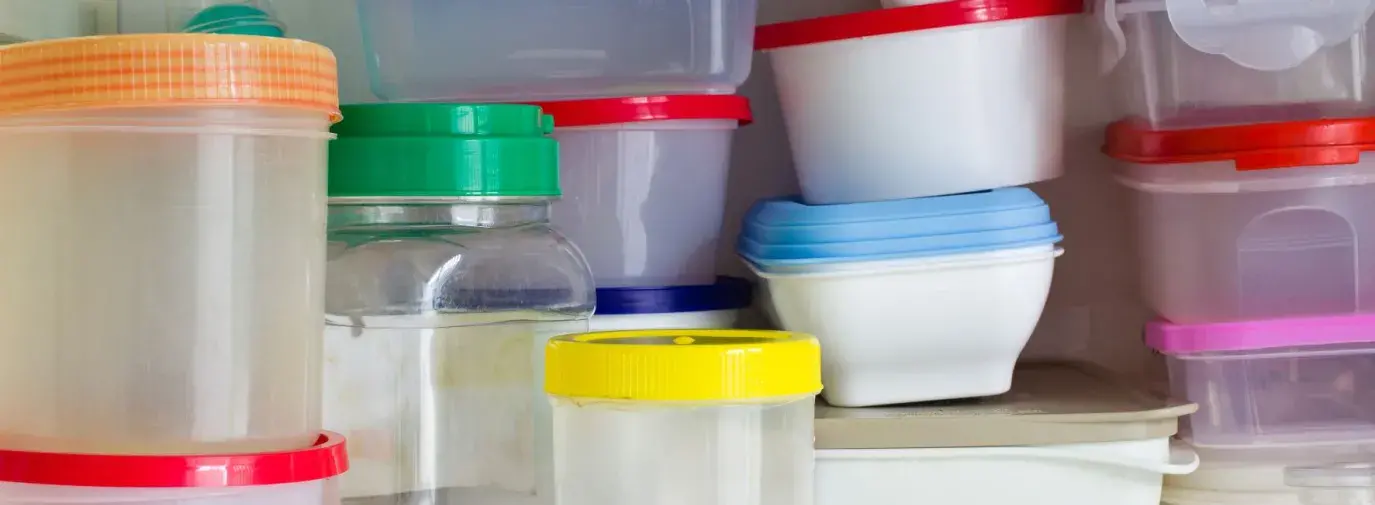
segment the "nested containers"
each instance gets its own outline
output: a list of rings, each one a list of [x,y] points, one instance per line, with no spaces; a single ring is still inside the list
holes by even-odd
[[[689,329],[734,328],[742,312],[752,304],[754,286],[747,280],[730,277],[720,277],[716,283],[705,285],[628,288],[598,288],[597,293],[597,313],[590,321],[590,331],[661,329],[685,328]]]
[[[381,104],[344,107],[349,119],[335,127],[340,139],[331,147],[329,243],[325,343],[325,424],[351,438],[355,467],[343,480],[343,496],[367,503],[552,503],[551,434],[549,407],[542,394],[543,346],[552,335],[585,331],[596,299],[591,272],[576,247],[548,224],[550,202],[558,196],[557,144],[546,136],[553,123],[538,107],[526,105]]]
[[[636,287],[709,284],[715,280],[717,246],[724,213],[732,138],[738,126],[752,120],[748,100],[738,96],[653,96],[541,103],[557,124],[552,136],[559,142],[563,196],[553,207],[553,222],[580,246],[591,265],[599,287]]]
[[[962,195],[861,204],[809,206],[788,198],[760,201],[746,216],[738,247],[739,254],[762,279],[774,317],[784,329],[818,335],[826,349],[823,364],[826,400],[834,405],[852,407],[995,395],[1008,391],[1014,364],[1037,324],[1049,292],[1055,259],[1063,252],[1054,245],[1062,239],[1045,203],[1027,188],[1011,188]]]
[[[1189,418],[1181,435],[1196,446],[1214,448],[1257,448],[1364,443],[1375,442],[1375,403],[1363,385],[1375,380],[1375,316],[1351,315],[1210,324],[1175,324],[1158,322],[1147,325],[1147,345],[1167,355],[1174,396],[1200,403],[1199,413]]]
[[[1375,250],[1361,245],[1375,236],[1375,177],[1370,172],[1375,160],[1363,152],[1375,149],[1375,122],[1361,119],[1267,124],[1168,131],[1145,130],[1139,123],[1123,122],[1109,127],[1107,153],[1125,162],[1118,180],[1137,191],[1137,214],[1146,300],[1163,318],[1178,323],[1197,323],[1375,311]]]
[[[359,0],[358,5],[374,93],[387,101],[437,101],[442,100],[505,101],[606,97],[659,94],[732,94],[750,73],[756,0],[725,0],[710,2],[624,2],[617,0],[594,0],[571,3],[561,0],[529,0],[494,2],[483,0]]]
[[[0,335],[0,448],[29,451],[140,454],[271,451],[308,447],[320,432],[319,377],[323,300],[326,146],[331,122],[338,119],[335,59],[324,47],[300,41],[209,35],[148,35],[56,40],[0,47],[0,213],[25,217],[8,225],[0,253]]]
[[[567,335],[554,338],[547,346],[545,388],[554,407],[556,487],[559,505],[636,505],[669,501],[707,505],[750,503],[765,505],[810,505],[813,500],[813,417],[815,396],[820,389],[820,347],[812,336],[784,332],[729,330],[648,330]]]
[[[349,469],[343,436],[327,432],[318,435],[314,444],[298,449],[247,454],[133,455],[69,454],[0,450],[0,504],[9,505],[141,505],[169,504],[186,505],[340,505],[335,477]]]
[[[952,194],[1021,185],[1062,175],[1065,29],[1070,15],[1082,11],[1082,2],[1071,0],[994,1],[974,4],[951,1],[857,13],[759,27],[756,48],[769,52],[804,200],[811,204],[849,203]]]

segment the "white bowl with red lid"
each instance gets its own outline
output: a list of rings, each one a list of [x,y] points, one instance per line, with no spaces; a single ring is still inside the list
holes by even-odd
[[[1176,323],[1205,323],[1302,316],[1375,312],[1375,194],[1375,119],[1355,119],[1218,127],[1188,130],[1151,130],[1140,122],[1119,122],[1109,127],[1106,153],[1124,162],[1118,179],[1136,192],[1144,290],[1147,303],[1163,318]]]
[[[1064,58],[1068,16],[1083,11],[1080,0],[994,0],[973,3],[952,1],[900,7],[763,26],[756,33],[756,49],[769,52],[804,199],[810,204],[854,203],[953,194],[1027,184],[1061,176],[1064,117]]]
[[[552,222],[586,255],[599,288],[698,285],[712,284],[716,279],[716,252],[724,214],[732,137],[739,126],[753,121],[748,100],[736,95],[683,95],[632,97],[539,103],[546,113],[554,116],[554,137],[560,144],[560,181],[563,197],[552,206]]]
[[[0,450],[0,505],[110,504],[185,505],[338,505],[340,501],[335,478],[349,468],[343,435],[325,431],[313,446],[304,449],[251,454],[173,455],[119,455],[47,453]]]

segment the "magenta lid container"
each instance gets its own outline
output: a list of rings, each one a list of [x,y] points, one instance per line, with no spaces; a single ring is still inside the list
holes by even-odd
[[[1279,348],[1375,342],[1375,315],[1349,315],[1203,324],[1176,324],[1161,320],[1147,323],[1145,334],[1146,344],[1154,350],[1170,355],[1216,352],[1256,350]]]

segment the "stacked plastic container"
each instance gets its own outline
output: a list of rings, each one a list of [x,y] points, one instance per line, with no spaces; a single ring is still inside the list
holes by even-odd
[[[16,217],[0,247],[0,356],[0,411],[0,504],[137,503],[337,505],[336,476],[348,468],[342,436],[322,430],[319,400],[323,304],[325,173],[330,124],[339,119],[335,59],[328,49],[309,43],[270,38],[211,35],[151,35],[61,39],[0,47],[0,176],[6,179],[2,211]]]

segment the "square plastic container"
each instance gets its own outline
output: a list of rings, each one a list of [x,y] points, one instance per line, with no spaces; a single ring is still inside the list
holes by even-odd
[[[1113,70],[1122,112],[1161,129],[1191,128],[1206,126],[1367,116],[1375,112],[1375,81],[1369,74],[1368,24],[1373,4],[1368,0],[1337,0],[1319,3],[1287,0],[1264,2],[1216,3],[1200,0],[1098,0],[1100,21],[1107,27],[1106,57]]]
[[[374,94],[387,101],[518,101],[665,94],[732,94],[750,73],[757,1],[749,0],[627,2],[620,0],[358,0],[358,4]]]
[[[1180,435],[1196,446],[1208,448],[1270,448],[1291,446],[1345,444],[1375,441],[1375,398],[1364,385],[1375,382],[1375,316],[1357,315],[1228,323],[1184,325],[1160,322],[1147,325],[1147,344],[1167,356],[1173,395],[1200,404],[1199,412],[1187,419]]]

